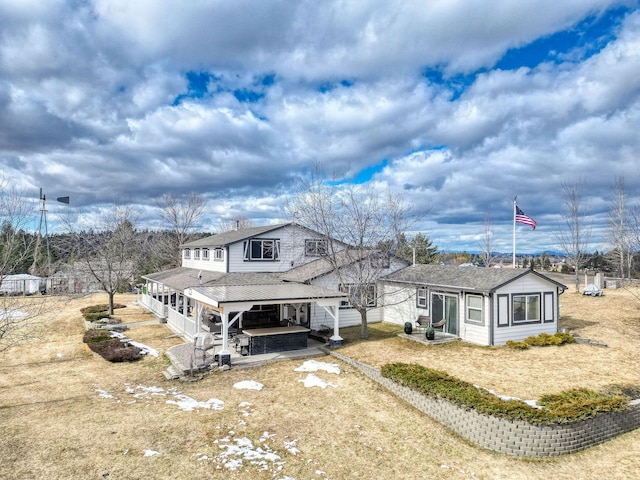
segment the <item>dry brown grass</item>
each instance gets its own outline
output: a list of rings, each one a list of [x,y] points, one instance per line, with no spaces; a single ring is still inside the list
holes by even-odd
[[[575,455],[541,461],[529,461],[495,454],[470,445],[342,363],[340,376],[320,372],[316,375],[336,384],[337,388],[305,388],[298,380],[307,375],[293,370],[303,362],[283,362],[254,369],[209,374],[199,383],[168,382],[161,374],[167,361],[149,357],[131,364],[111,364],[94,356],[82,342],[84,326],[78,308],[105,301],[105,296],[95,295],[71,300],[64,307],[50,313],[46,336],[34,345],[17,348],[0,358],[0,478],[96,479],[185,478],[319,479],[372,478],[415,479],[427,478],[560,479],[632,478],[640,468],[640,430]],[[624,291],[607,291],[604,298],[585,298],[568,292],[562,296],[563,325],[574,327],[577,334],[609,344],[608,349],[578,345],[512,351],[505,348],[483,348],[460,345],[426,348],[389,335],[388,326],[372,326],[372,335],[380,339],[346,345],[341,352],[377,365],[396,359],[420,362],[506,394],[530,398],[576,386],[595,388],[613,383],[638,383],[640,302]],[[211,459],[219,455],[226,436],[231,439],[248,438],[257,444],[265,431],[274,436],[263,443],[282,456],[282,471],[275,473],[248,466],[238,471],[227,471]],[[202,402],[214,397],[224,401],[224,410],[182,411],[162,396],[133,397],[125,388],[140,385],[175,389]],[[127,335],[162,351],[178,342],[163,325],[149,325],[130,328]],[[250,379],[265,384],[262,391],[236,390],[233,383]],[[132,321],[147,316],[138,307],[129,306],[115,315]],[[294,455],[284,448],[284,442],[296,440],[300,454]],[[97,389],[106,390],[118,398],[100,398]],[[134,296],[123,296],[115,300],[130,306]],[[159,456],[143,457],[144,449],[158,450]],[[320,358],[335,364],[333,358]]]

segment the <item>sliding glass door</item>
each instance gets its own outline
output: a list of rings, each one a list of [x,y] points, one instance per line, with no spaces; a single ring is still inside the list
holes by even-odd
[[[449,294],[439,293],[431,293],[431,318],[433,323],[437,323],[444,319],[445,321],[443,331],[450,334],[457,335],[458,333],[458,296]]]

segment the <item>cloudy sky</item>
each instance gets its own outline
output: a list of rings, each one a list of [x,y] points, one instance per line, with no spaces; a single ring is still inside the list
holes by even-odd
[[[142,227],[162,228],[155,201],[163,194],[197,192],[207,196],[209,211],[201,230],[215,232],[221,221],[244,215],[256,225],[288,221],[283,206],[300,175],[312,171],[316,164],[342,183],[368,183],[399,192],[418,211],[430,211],[417,228],[445,250],[479,250],[486,213],[492,222],[494,249],[511,252],[514,196],[518,195],[518,206],[539,223],[535,232],[525,225],[517,226],[518,253],[557,249],[557,233],[562,227],[563,183],[584,181],[583,201],[593,223],[593,248],[606,246],[607,212],[615,179],[623,175],[628,201],[640,197],[640,9],[637,1],[579,0],[531,0],[507,1],[461,0],[405,1],[150,0],[0,0],[0,176],[36,200],[41,186],[49,199],[70,195],[70,206],[47,201],[50,220],[70,208],[81,221],[117,202],[132,202],[139,212]]]

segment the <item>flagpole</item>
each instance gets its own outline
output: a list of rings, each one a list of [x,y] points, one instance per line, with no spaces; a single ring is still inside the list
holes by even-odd
[[[512,265],[514,269],[516,265],[516,204],[517,196],[518,195],[514,196],[513,207],[513,254]]]

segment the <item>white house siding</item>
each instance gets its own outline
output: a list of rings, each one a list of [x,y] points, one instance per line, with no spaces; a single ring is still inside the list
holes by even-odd
[[[244,241],[230,245],[229,250],[230,259],[229,266],[229,272],[284,272],[301,265],[318,259],[318,257],[304,255],[305,239],[317,238],[304,229],[287,226],[255,237],[257,239],[275,239],[280,241],[279,259],[276,261],[244,261]]]
[[[384,322],[387,323],[402,325],[406,322],[414,322],[419,315],[428,315],[428,309],[418,309],[416,305],[416,288],[401,287],[393,284],[383,284],[385,298],[384,317]]]
[[[226,261],[213,261],[213,249],[210,249],[210,256],[209,260],[203,260],[201,257],[200,260],[194,260],[193,258],[187,259],[183,258],[182,263],[182,267],[195,269],[207,271],[222,272],[226,272]],[[193,257],[193,248],[191,251],[191,257]]]
[[[549,312],[548,306],[544,303],[550,301],[549,297],[544,295],[544,293],[552,293],[551,298],[554,304],[552,308],[553,317],[553,321],[518,325],[513,325],[512,320],[512,312],[510,311],[508,316],[509,322],[509,326],[498,326],[498,301],[494,302],[493,310],[494,330],[494,345],[504,345],[507,340],[519,341],[524,339],[529,336],[534,336],[543,333],[554,334],[558,329],[556,285],[548,283],[534,275],[527,275],[508,284],[495,293],[497,299],[499,295],[509,295],[508,305],[510,310],[512,304],[511,299],[511,295],[532,294],[540,294],[541,298],[541,315],[544,319],[545,311]]]
[[[488,296],[483,296],[483,325],[480,325],[466,322],[466,308],[461,308],[460,323],[460,338],[471,343],[483,345],[488,345],[490,342],[489,334],[490,330],[489,328],[491,320],[490,313],[490,300]],[[466,294],[462,296],[466,299]],[[466,303],[461,305],[466,305]]]

